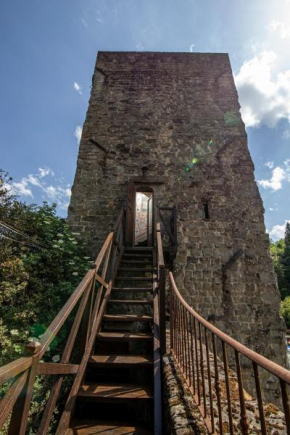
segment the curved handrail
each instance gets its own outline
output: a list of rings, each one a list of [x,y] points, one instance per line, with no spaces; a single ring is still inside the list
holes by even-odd
[[[178,365],[185,376],[185,380],[192,392],[210,433],[215,433],[215,418],[213,408],[214,399],[211,391],[212,379],[215,386],[218,412],[219,433],[224,434],[223,430],[220,379],[217,351],[216,338],[220,340],[222,345],[222,360],[228,404],[227,408],[230,433],[234,434],[233,419],[231,404],[231,387],[229,377],[227,346],[234,350],[240,406],[240,423],[243,435],[249,435],[249,425],[247,417],[247,409],[245,403],[245,392],[243,388],[242,366],[240,360],[240,354],[252,362],[257,400],[257,408],[259,412],[261,431],[263,435],[267,435],[267,426],[264,411],[264,406],[258,367],[262,368],[276,377],[280,383],[281,395],[285,417],[287,434],[290,434],[290,411],[287,390],[287,385],[290,385],[290,371],[271,361],[227,335],[207,321],[186,302],[180,293],[175,282],[172,272],[169,272],[169,281],[171,292],[170,337],[171,350]],[[211,365],[208,332],[212,334],[212,350],[214,366],[212,371]],[[205,377],[207,372],[208,390],[206,386]],[[209,412],[207,402],[209,403]]]
[[[194,317],[210,331],[231,347],[236,350],[241,354],[250,359],[274,375],[278,377],[290,385],[290,371],[269,360],[261,355],[253,351],[234,339],[227,335],[207,321],[200,315],[195,311],[189,305],[182,297],[176,285],[172,272],[169,272],[169,278],[174,291],[176,295],[180,301],[190,314]]]

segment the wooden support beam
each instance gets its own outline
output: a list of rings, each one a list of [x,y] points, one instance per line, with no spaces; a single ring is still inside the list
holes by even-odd
[[[96,280],[103,286],[107,289],[108,288],[108,284],[104,281],[104,279],[97,274],[96,275]]]
[[[78,370],[79,366],[79,365],[75,364],[53,363],[49,363],[45,362],[43,363],[39,363],[37,369],[37,375],[63,375],[76,374]]]

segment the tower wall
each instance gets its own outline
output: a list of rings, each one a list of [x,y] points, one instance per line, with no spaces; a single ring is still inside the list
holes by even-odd
[[[128,182],[132,177],[141,176],[143,165],[148,167],[148,178],[159,178],[163,183],[153,185],[156,206],[178,206],[178,252],[174,264],[177,285],[189,303],[201,314],[234,338],[280,364],[285,365],[284,323],[279,316],[280,297],[269,252],[269,239],[265,232],[262,201],[254,178],[254,166],[248,150],[245,128],[240,116],[238,98],[234,83],[228,54],[99,52],[97,59],[89,106],[83,130],[68,218],[70,226],[87,240],[89,253],[95,255],[126,200]],[[240,250],[245,251],[223,274],[222,267]],[[264,381],[270,397],[277,386],[268,376]],[[208,204],[209,220],[205,218],[204,203]],[[107,149],[107,153],[89,140],[95,141]]]

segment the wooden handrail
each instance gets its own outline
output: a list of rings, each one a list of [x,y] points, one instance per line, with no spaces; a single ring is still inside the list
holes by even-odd
[[[75,375],[78,380],[82,378],[82,373],[84,362],[89,354],[102,319],[112,285],[113,274],[110,268],[111,277],[107,278],[107,272],[109,272],[109,263],[113,262],[111,267],[114,272],[122,251],[120,247],[123,243],[123,232],[120,227],[124,225],[124,209],[122,209],[118,216],[114,229],[107,237],[95,261],[93,269],[89,270],[75,290],[46,330],[39,343],[30,342],[26,349],[32,356],[22,357],[0,368],[0,386],[5,382],[18,376],[16,380],[8,389],[0,404],[4,406],[0,413],[0,430],[12,410],[8,434],[24,435],[26,431],[27,421],[35,378],[37,374],[47,375],[52,374],[59,376],[52,388],[44,413],[38,434],[45,435],[48,430],[51,418],[61,386],[64,375]],[[80,301],[60,363],[48,363],[38,364],[41,358],[79,301]],[[83,317],[87,316],[84,325],[86,327],[84,356],[81,364],[68,364]],[[100,283],[97,296],[94,296],[96,278]],[[103,263],[101,277],[96,273]],[[117,241],[117,246],[112,250],[113,239]]]
[[[57,334],[60,329],[85,291],[89,285],[94,275],[95,271],[93,270],[89,270],[76,289],[58,314],[49,326],[40,341],[41,344],[40,355],[41,358],[45,352],[52,341]]]

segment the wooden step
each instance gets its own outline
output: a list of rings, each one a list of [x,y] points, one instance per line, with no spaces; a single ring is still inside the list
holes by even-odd
[[[153,398],[152,389],[146,386],[142,386],[135,384],[107,384],[100,383],[96,384],[92,384],[82,385],[79,390],[78,397],[84,398],[91,399],[95,401],[102,401],[115,402],[133,400],[147,400]]]
[[[151,305],[153,302],[153,300],[145,299],[134,299],[130,300],[116,299],[112,299],[108,302],[119,305],[121,304],[130,305]]]
[[[70,425],[70,428],[65,431],[64,435],[93,435],[97,434],[104,435],[132,435],[130,434],[139,435],[152,435],[153,431],[150,430],[139,425],[136,426],[129,423],[123,422],[119,422],[103,421],[97,422],[93,420],[73,420]]]
[[[155,270],[152,268],[132,268],[122,267],[118,269],[118,271],[127,272],[149,272],[151,273]]]
[[[112,291],[125,292],[149,292],[153,291],[153,287],[144,287],[140,288],[136,287],[127,287],[123,288],[119,287],[113,287]]]
[[[134,333],[126,332],[117,332],[113,331],[115,332],[99,332],[97,335],[97,340],[102,341],[111,341],[126,342],[145,341],[149,341],[153,340],[153,334],[149,333],[144,333],[138,332]]]
[[[121,321],[130,322],[146,322],[154,320],[152,316],[144,315],[121,314],[106,314],[103,316],[103,320],[106,321],[114,321],[112,322],[118,321],[123,322]]]
[[[145,260],[139,259],[141,260],[130,260],[132,259],[126,260],[122,259],[121,262],[121,263],[136,264],[145,264],[152,263],[152,260]]]
[[[124,253],[123,256],[131,258],[145,258],[150,257],[152,260],[152,253],[143,254],[139,254],[135,253],[134,254],[130,253],[131,254]]]
[[[153,251],[153,247],[139,247],[135,246],[137,247],[127,248],[126,247],[125,252],[138,252],[142,251],[147,252]]]
[[[151,281],[152,283],[153,277],[126,277],[124,276],[122,277],[119,276],[114,279],[119,281],[121,280],[130,281]]]
[[[152,366],[153,362],[152,356],[144,355],[92,355],[89,360],[89,364],[94,366],[101,367],[135,367],[148,367]]]

